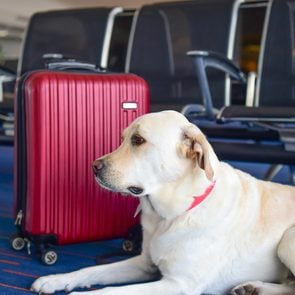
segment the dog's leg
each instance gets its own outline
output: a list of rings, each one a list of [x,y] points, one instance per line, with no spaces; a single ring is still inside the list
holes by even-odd
[[[45,293],[53,293],[56,291],[63,290],[70,291],[78,287],[87,287],[95,284],[99,284],[103,285],[138,281],[144,281],[153,279],[158,270],[153,266],[148,258],[142,255],[119,262],[103,265],[90,267],[69,273],[46,276],[40,278],[35,281],[32,286],[33,291]]]
[[[102,289],[93,291],[81,292],[73,292],[68,295],[128,295],[163,295],[167,294],[171,295],[188,294],[192,294],[186,292],[182,290],[181,285],[175,281],[169,280],[164,278],[159,281],[139,284],[130,285],[119,287],[109,287]],[[198,292],[193,294],[198,295]]]
[[[236,287],[231,291],[231,295],[293,295],[295,294],[295,290],[294,286],[289,286],[285,284],[276,284],[266,283],[259,281],[255,281],[253,282],[248,282],[240,285]]]
[[[265,283],[258,281],[254,282],[250,282],[240,285],[233,289],[231,294],[236,295],[283,295],[281,294],[288,295],[295,295],[295,285],[291,283],[289,284],[275,284]],[[287,230],[284,234],[279,244],[278,249],[278,255],[280,259],[291,272],[295,277],[295,226]]]
[[[286,231],[283,236],[279,244],[278,251],[278,255],[281,260],[286,267],[292,272],[293,276],[295,276],[295,225],[287,230]]]

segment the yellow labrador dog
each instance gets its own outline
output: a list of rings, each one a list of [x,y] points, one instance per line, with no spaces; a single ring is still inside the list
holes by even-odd
[[[258,180],[247,174],[219,161],[203,133],[195,126],[191,124],[179,113],[172,111],[143,115],[133,122],[123,133],[123,143],[118,149],[94,162],[94,171],[98,183],[108,189],[119,192],[128,193],[140,199],[141,219],[143,230],[143,250],[139,256],[123,261],[105,265],[91,267],[70,273],[41,277],[34,282],[32,289],[37,292],[50,293],[60,290],[70,291],[75,288],[99,284],[105,285],[130,282],[141,282],[133,285],[106,288],[85,293],[104,295],[178,295],[183,294],[196,295],[201,293],[246,295],[251,294],[268,295],[295,294],[295,287],[291,280],[295,272],[295,188],[278,184]],[[159,272],[162,277],[153,282]]]

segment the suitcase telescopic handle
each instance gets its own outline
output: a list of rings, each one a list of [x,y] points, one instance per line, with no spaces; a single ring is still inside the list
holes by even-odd
[[[88,71],[97,73],[98,72],[102,72],[102,70],[100,68],[93,64],[81,62],[73,61],[62,61],[64,62],[59,61],[57,62],[53,62],[47,63],[47,67],[49,70],[68,71]]]
[[[57,54],[55,53],[53,54],[45,54],[43,55],[43,59],[45,59],[45,64],[47,69],[51,70],[64,71],[80,71],[93,72],[95,73],[104,71],[101,68],[93,64],[87,62],[81,61],[79,61],[73,58],[68,58],[61,54]]]

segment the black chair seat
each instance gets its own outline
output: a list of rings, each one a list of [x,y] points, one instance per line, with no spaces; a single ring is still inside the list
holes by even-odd
[[[225,142],[211,141],[212,146],[220,160],[229,160],[247,162],[252,162],[274,164],[278,164],[295,165],[295,152],[290,152],[285,150],[283,144],[262,144],[256,143]]]
[[[195,124],[205,133],[207,137],[211,138],[224,139],[246,139],[260,141],[280,141],[279,133],[277,131],[256,126],[252,126],[248,124],[242,124],[239,122],[230,123],[226,125],[221,125],[214,122],[206,122],[202,120],[196,121],[192,120],[191,123]]]

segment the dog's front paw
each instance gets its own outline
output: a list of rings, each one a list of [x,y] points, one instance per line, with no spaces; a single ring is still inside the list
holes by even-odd
[[[252,282],[248,283],[242,284],[238,286],[233,289],[232,290],[230,294],[233,295],[259,295],[260,293],[260,288],[258,283],[255,282],[251,283]]]
[[[68,292],[72,290],[77,287],[77,282],[72,274],[60,274],[56,275],[51,275],[38,278],[32,285],[31,290],[40,293],[45,293],[50,294],[55,292],[64,290],[64,291]]]

